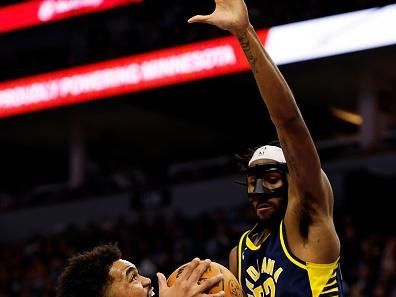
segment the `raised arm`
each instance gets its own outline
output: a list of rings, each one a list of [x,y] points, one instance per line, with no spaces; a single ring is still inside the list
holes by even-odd
[[[293,252],[303,260],[319,262],[328,262],[337,258],[339,253],[339,244],[332,220],[333,202],[333,197],[329,181],[321,169],[320,160],[314,144],[289,87],[282,75],[261,44],[249,20],[245,3],[241,0],[216,0],[216,10],[211,14],[206,16],[198,15],[191,18],[189,22],[201,22],[214,25],[222,29],[230,31],[238,40],[249,62],[262,97],[266,105],[277,132],[287,163],[289,171],[289,186],[288,205],[285,217],[286,230],[289,243]]]

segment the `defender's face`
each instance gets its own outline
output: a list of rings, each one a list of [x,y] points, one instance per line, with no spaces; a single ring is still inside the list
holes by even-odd
[[[270,190],[274,190],[278,189],[284,185],[281,172],[278,170],[273,170],[269,171],[257,172],[256,174],[247,176],[248,188],[248,193],[253,193],[255,192],[258,185],[259,184],[263,187]]]
[[[249,195],[249,200],[252,207],[255,212],[258,222],[265,224],[266,223],[271,222],[280,217],[283,216],[283,212],[286,204],[287,203],[286,199],[282,199],[281,197],[276,197],[266,198],[261,195]],[[284,180],[282,179],[282,175],[280,171],[273,170],[267,171],[262,171],[258,170],[255,175],[247,175],[247,181],[248,193],[254,193],[257,187],[261,186],[269,190],[276,190],[284,185]],[[276,164],[276,162],[272,160],[266,159],[261,159],[253,162],[251,166],[259,165],[272,164]]]
[[[109,274],[112,280],[106,291],[105,297],[151,297],[153,293],[150,279],[139,275],[138,271],[135,265],[125,260],[120,259],[114,262],[109,272]]]
[[[283,210],[284,201],[280,198],[273,197],[275,198],[270,198],[265,200],[258,198],[249,198],[251,206],[255,212],[257,220],[261,223],[265,223],[272,222],[275,218],[279,218],[283,213],[282,208]]]

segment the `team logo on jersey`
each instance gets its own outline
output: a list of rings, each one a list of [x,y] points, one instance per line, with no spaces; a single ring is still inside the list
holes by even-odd
[[[283,267],[276,267],[276,261],[269,258],[264,257],[262,262],[261,267],[257,266],[258,267],[250,266],[245,270],[249,278],[245,278],[245,282],[246,286],[250,292],[250,295],[247,291],[247,297],[260,297],[267,296],[274,297],[276,290],[276,285],[280,276],[283,271]]]

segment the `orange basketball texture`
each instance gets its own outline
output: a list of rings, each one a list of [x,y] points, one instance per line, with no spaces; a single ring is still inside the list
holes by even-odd
[[[232,273],[232,272],[222,265],[215,262],[211,262],[210,266],[204,273],[199,280],[198,283],[204,281],[209,278],[216,276],[221,273],[223,274],[223,280],[211,288],[206,293],[216,293],[223,290],[225,293],[224,297],[243,297],[242,289],[239,283],[236,278]],[[168,286],[172,286],[175,282],[177,277],[179,277],[183,270],[186,265],[185,264],[175,270],[169,277],[167,281]]]

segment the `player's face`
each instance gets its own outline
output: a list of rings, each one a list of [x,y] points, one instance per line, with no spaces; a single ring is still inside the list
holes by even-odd
[[[258,198],[250,198],[250,203],[254,210],[257,218],[258,222],[265,224],[274,222],[281,218],[283,214],[284,204],[284,199],[274,197],[265,200]]]
[[[285,207],[286,199],[282,199],[281,197],[276,197],[266,198],[259,195],[255,195],[249,198],[251,206],[252,206],[257,218],[258,222],[265,224],[277,221],[282,217]],[[262,187],[272,190],[282,187],[284,183],[281,172],[274,170],[276,171],[271,171],[259,173],[258,172],[259,176],[251,175],[247,177],[248,189],[248,193],[252,193],[257,186],[257,182],[260,182]],[[260,159],[262,160],[257,160],[252,163],[252,166],[257,165],[271,164],[271,163],[275,164],[276,162],[266,159]]]
[[[257,185],[257,183],[260,183],[262,187],[263,187],[269,190],[274,190],[278,189],[283,186],[284,183],[282,177],[282,173],[278,170],[265,170],[267,171],[257,172],[255,174],[249,175],[247,177],[248,189],[248,193],[250,193],[255,192]]]
[[[139,275],[138,271],[135,265],[127,261],[121,259],[114,262],[110,270],[109,274],[112,280],[106,292],[105,297],[151,297],[153,294],[153,292],[150,279]]]

